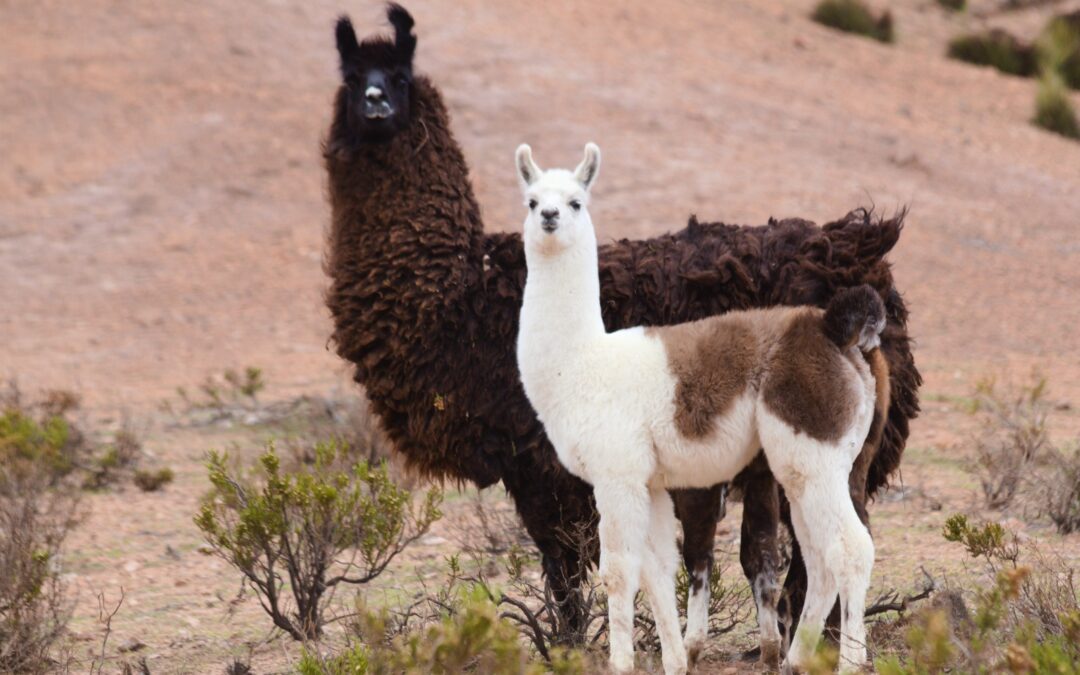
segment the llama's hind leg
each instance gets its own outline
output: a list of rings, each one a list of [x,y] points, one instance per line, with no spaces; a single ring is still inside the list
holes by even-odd
[[[796,537],[802,550],[807,576],[806,594],[798,624],[798,628],[792,640],[788,654],[788,662],[791,667],[804,669],[810,660],[820,638],[826,617],[836,601],[838,590],[837,578],[827,563],[826,547],[835,535],[835,529],[825,526],[826,514],[815,512],[813,500],[803,500],[801,495],[797,498],[790,498],[791,493],[789,489],[790,513]]]
[[[714,562],[713,549],[717,524],[724,516],[728,486],[725,482],[707,489],[689,489],[675,490],[670,493],[675,505],[676,516],[682,523],[683,536],[682,554],[690,582],[687,606],[687,617],[685,633],[685,645],[691,666],[695,663],[707,639],[710,601],[710,583]]]
[[[736,477],[735,483],[743,492],[743,517],[741,529],[740,562],[752,589],[758,617],[760,646],[760,662],[767,671],[779,671],[781,655],[781,638],[778,619],[778,605],[780,597],[779,570],[781,566],[778,533],[780,518],[779,490],[764,456],[760,455]]]
[[[865,602],[871,578],[875,550],[872,538],[853,504],[847,501],[847,508],[842,507],[840,540],[842,544],[838,560],[829,559],[829,564],[840,564],[836,569],[840,570],[839,586],[841,617],[840,670],[860,669],[866,662]]]
[[[864,607],[873,561],[873,544],[868,531],[859,519],[848,492],[843,467],[825,468],[808,477],[799,490],[789,490],[792,522],[805,559],[808,582],[807,593],[798,629],[789,653],[790,662],[794,667],[804,666],[811,655],[839,591],[842,608],[841,669],[860,668],[866,661]]]
[[[679,562],[676,542],[677,530],[673,502],[665,489],[650,490],[651,498],[650,518],[647,537],[647,551],[642,569],[641,580],[650,602],[660,640],[664,670],[667,675],[683,675],[687,669],[687,655],[680,632],[678,609],[675,591],[675,577]]]
[[[632,671],[634,665],[633,642],[634,601],[639,585],[650,517],[650,497],[648,487],[643,483],[638,484],[622,481],[605,481],[594,486],[594,493],[600,518],[599,528],[600,540],[600,575],[608,595],[610,663],[613,671],[620,673]]]

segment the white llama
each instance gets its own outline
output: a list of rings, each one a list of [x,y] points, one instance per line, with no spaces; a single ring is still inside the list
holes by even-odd
[[[680,635],[674,580],[677,568],[677,526],[668,488],[709,486],[730,480],[762,450],[790,501],[794,529],[806,560],[808,587],[799,630],[787,656],[791,667],[805,667],[839,591],[842,610],[841,667],[858,669],[866,660],[863,612],[874,556],[872,539],[857,515],[848,492],[848,476],[875,416],[887,407],[887,369],[877,346],[884,323],[884,303],[868,285],[837,293],[826,311],[807,307],[744,311],[664,328],[632,328],[607,334],[601,316],[596,235],[586,206],[601,163],[599,149],[590,143],[576,171],[539,169],[527,144],[517,149],[516,162],[528,210],[524,225],[524,243],[528,269],[516,351],[524,389],[566,469],[593,485],[600,521],[600,574],[609,596],[610,663],[617,673],[633,669],[633,601],[640,582],[655,614],[665,673],[685,673],[686,651]],[[779,639],[775,616],[759,618],[764,639]]]

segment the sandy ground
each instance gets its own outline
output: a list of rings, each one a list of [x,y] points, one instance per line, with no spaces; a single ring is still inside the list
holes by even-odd
[[[948,401],[985,374],[1019,378],[1037,367],[1050,376],[1054,398],[1074,406],[1058,415],[1060,433],[1076,433],[1080,397],[1080,307],[1073,294],[1080,280],[1080,146],[1030,126],[1036,83],[944,59],[947,38],[962,30],[993,24],[1032,37],[1050,10],[1080,7],[1077,2],[996,15],[991,2],[974,2],[974,12],[950,16],[929,0],[891,1],[899,38],[893,47],[836,33],[806,20],[812,1],[596,3],[458,0],[412,0],[420,43],[416,64],[442,87],[490,230],[513,230],[521,219],[510,157],[518,142],[529,141],[543,165],[570,164],[588,139],[600,143],[606,158],[593,209],[602,237],[646,236],[681,227],[691,212],[708,219],[757,224],[772,216],[828,221],[856,206],[912,210],[892,261],[912,311],[918,363],[926,378],[926,413],[914,427],[903,478],[946,504],[940,513],[919,497],[875,506],[882,583],[907,584],[926,554],[956,564],[935,538],[943,513],[974,506],[974,480],[965,470],[967,419]],[[119,634],[147,642],[157,672],[204,672],[267,634],[251,598],[227,612],[239,583],[223,564],[201,555],[190,517],[206,484],[200,458],[208,447],[255,444],[249,431],[167,430],[155,410],[161,399],[228,367],[262,366],[278,397],[335,387],[348,371],[325,347],[330,328],[322,300],[322,235],[328,216],[319,148],[337,79],[331,27],[338,12],[348,11],[362,34],[383,26],[379,2],[195,2],[0,2],[0,340],[0,376],[18,378],[26,389],[63,388],[80,391],[95,417],[128,412],[147,421],[150,460],[176,469],[179,481],[159,496],[127,492],[90,496],[88,522],[73,538],[78,631],[95,645],[96,592],[129,594],[115,624]],[[298,651],[278,641],[258,647],[256,662],[283,669]],[[737,512],[721,539],[737,538]]]

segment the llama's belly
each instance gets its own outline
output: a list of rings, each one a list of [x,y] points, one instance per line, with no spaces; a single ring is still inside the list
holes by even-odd
[[[674,421],[675,396],[672,390],[670,411],[654,429],[654,440],[657,451],[657,471],[665,486],[671,488],[703,488],[731,480],[754,459],[760,447],[756,424],[756,392],[748,391],[736,398],[724,413],[713,417],[709,433],[696,437],[688,437]]]

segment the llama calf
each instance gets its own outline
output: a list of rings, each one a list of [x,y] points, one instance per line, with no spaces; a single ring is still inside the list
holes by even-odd
[[[633,601],[640,582],[653,606],[666,673],[685,673],[688,660],[679,629],[674,580],[678,564],[676,519],[668,488],[705,487],[733,479],[763,448],[769,467],[789,497],[795,533],[805,557],[809,582],[798,634],[787,656],[792,667],[806,666],[838,592],[842,607],[841,656],[844,667],[860,667],[866,658],[863,612],[874,556],[872,539],[856,513],[848,488],[848,475],[868,433],[877,406],[880,414],[887,408],[887,369],[877,347],[885,319],[883,302],[868,285],[837,293],[825,311],[807,307],[744,311],[663,328],[632,328],[607,334],[601,317],[597,240],[586,204],[600,165],[599,148],[590,143],[577,170],[540,170],[526,144],[517,149],[517,168],[529,211],[523,226],[528,271],[516,350],[524,389],[566,469],[593,485],[600,518],[601,576],[608,592],[611,666],[619,673],[633,668]],[[763,639],[779,636],[775,616],[760,618]]]

